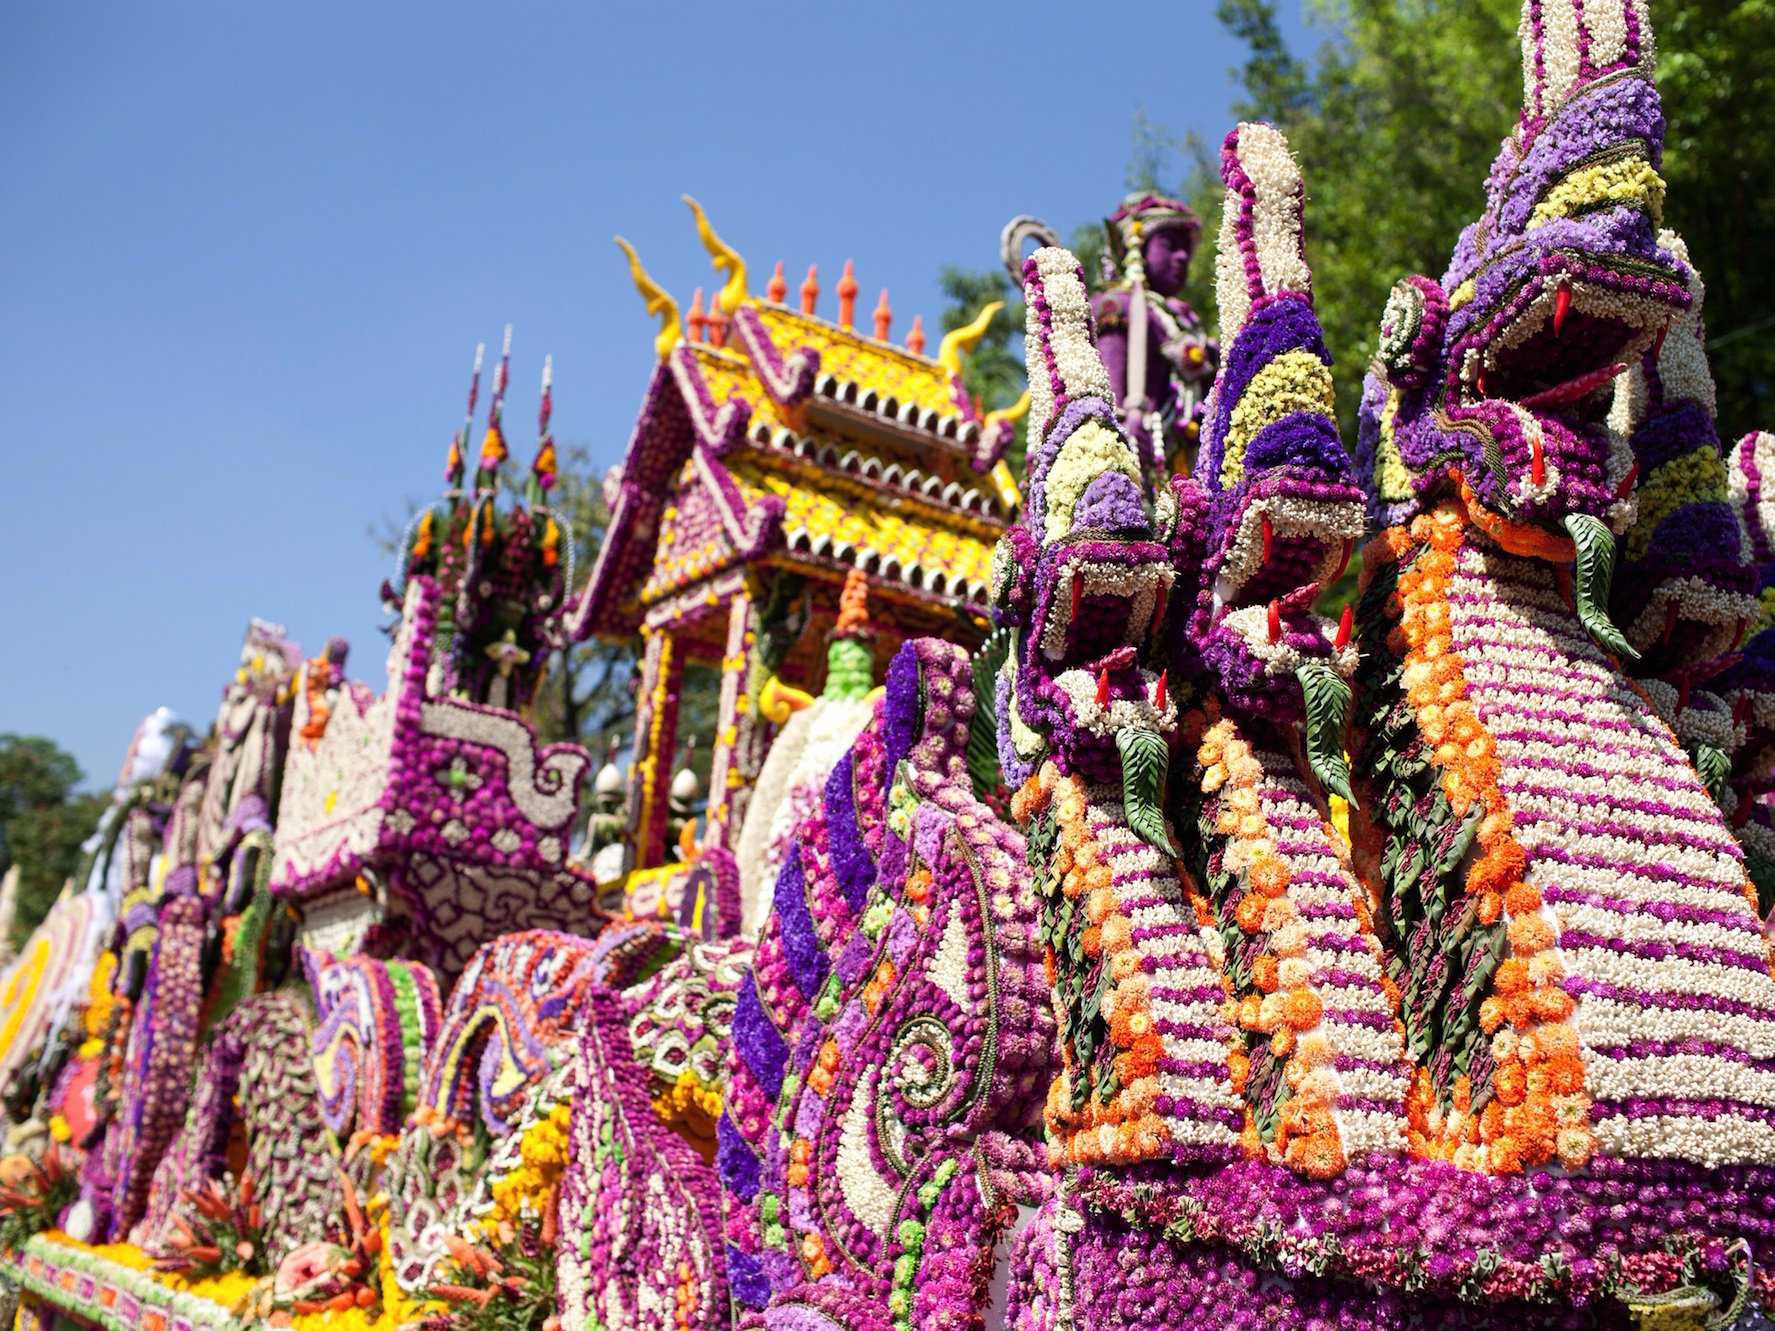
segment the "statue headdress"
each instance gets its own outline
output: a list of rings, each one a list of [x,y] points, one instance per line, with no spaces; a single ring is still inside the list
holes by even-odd
[[[1202,229],[1199,217],[1189,205],[1179,200],[1149,192],[1136,192],[1126,195],[1117,209],[1105,222],[1110,257],[1119,275],[1131,277],[1130,268],[1141,264],[1142,245],[1146,237],[1160,230],[1180,230],[1187,236],[1186,248],[1193,254],[1199,241]]]

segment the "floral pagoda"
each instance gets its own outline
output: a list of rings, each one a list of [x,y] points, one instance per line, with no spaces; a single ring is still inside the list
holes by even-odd
[[[654,342],[658,356],[625,457],[606,482],[610,528],[569,626],[574,637],[642,638],[644,647],[630,798],[633,869],[658,865],[666,853],[666,804],[680,680],[687,661],[719,663],[725,672],[715,741],[705,849],[731,846],[768,737],[755,725],[757,692],[770,676],[810,690],[821,686],[825,641],[847,572],[867,574],[879,663],[883,666],[903,640],[928,633],[972,645],[985,637],[992,548],[1019,506],[1018,491],[1002,458],[1023,406],[983,414],[962,383],[963,356],[983,335],[996,306],[943,337],[934,357],[927,355],[922,320],[915,320],[903,345],[890,342],[892,312],[883,290],[867,333],[856,326],[857,280],[849,263],[838,285],[836,319],[821,316],[818,273],[811,266],[792,306],[780,262],[762,297],[750,291],[746,261],[716,235],[701,207],[688,197],[702,242],[725,281],[705,312],[699,288],[686,317],[621,238],[637,288],[662,324]],[[802,630],[782,642],[785,615]]]

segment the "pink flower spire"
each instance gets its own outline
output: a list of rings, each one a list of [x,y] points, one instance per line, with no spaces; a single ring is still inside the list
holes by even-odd
[[[853,260],[847,259],[837,290],[839,298],[839,326],[847,330],[852,329],[854,325],[855,305],[859,287],[855,274]]]
[[[691,342],[699,342],[705,340],[709,318],[705,312],[703,288],[697,287],[693,294],[693,299],[686,320]]]
[[[878,341],[887,341],[889,337],[893,312],[890,305],[888,289],[884,287],[881,291],[877,304],[873,312],[874,336]]]
[[[775,265],[773,273],[767,286],[767,297],[772,303],[781,304],[785,301],[787,293],[787,284],[784,272],[784,261],[778,260]]]
[[[542,374],[538,429],[539,433],[538,450],[531,468],[533,484],[537,493],[532,495],[531,502],[538,502],[543,494],[555,486],[557,478],[557,456],[551,429],[552,407],[552,354],[545,357]]]
[[[810,264],[799,292],[801,304],[801,312],[806,315],[814,315],[820,290],[818,279],[817,265]]]

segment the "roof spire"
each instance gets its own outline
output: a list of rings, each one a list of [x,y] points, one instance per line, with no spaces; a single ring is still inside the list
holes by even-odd
[[[631,279],[644,300],[646,313],[660,317],[661,327],[655,339],[656,354],[663,360],[684,336],[677,303],[645,270],[633,246],[619,235],[613,239],[628,257]]]
[[[801,312],[806,315],[814,315],[820,290],[818,279],[817,265],[810,264],[799,292],[801,304]]]
[[[693,298],[687,318],[691,342],[700,342],[705,340],[708,321],[703,304],[703,287],[697,287],[693,294]]]
[[[890,305],[888,289],[884,286],[881,290],[878,302],[873,312],[874,335],[877,340],[885,342],[889,339],[893,312]]]
[[[839,326],[849,331],[854,325],[855,304],[858,291],[858,284],[854,270],[854,260],[847,259],[837,290],[839,298]]]
[[[476,489],[486,493],[495,487],[498,469],[509,455],[503,436],[502,425],[504,398],[509,380],[509,364],[513,326],[508,323],[504,330],[501,360],[496,368],[489,406],[488,429],[483,439],[477,471]]]
[[[916,315],[906,338],[906,347],[916,355],[922,355],[927,344],[922,315]]]
[[[787,293],[787,284],[784,272],[784,260],[777,260],[767,288],[767,298],[774,303],[781,304],[785,301]]]
[[[464,423],[452,440],[447,460],[445,475],[446,484],[452,489],[459,487],[465,470],[465,463],[463,449],[472,430],[474,416],[478,401],[480,378],[484,362],[485,342],[477,344],[475,352]]]
[[[701,205],[692,197],[687,194],[681,197],[694,213],[699,235],[716,271],[727,274],[727,280],[715,299],[714,304],[722,314],[730,317],[748,297],[745,260],[715,233]]]
[[[538,428],[539,434],[538,449],[531,468],[533,491],[530,502],[537,503],[546,492],[554,487],[557,477],[557,456],[551,429],[552,407],[552,354],[546,355],[542,373]]]

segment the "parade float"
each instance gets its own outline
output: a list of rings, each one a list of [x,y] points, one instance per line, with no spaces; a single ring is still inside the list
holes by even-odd
[[[965,1328],[1756,1327],[1775,1309],[1775,899],[1775,594],[1775,437],[1722,445],[1706,353],[1703,279],[1662,219],[1662,121],[1641,0],[1527,0],[1522,111],[1443,277],[1405,277],[1384,310],[1353,449],[1341,437],[1314,296],[1303,171],[1275,128],[1242,123],[1225,138],[1215,279],[1219,322],[1187,474],[1172,472],[1186,385],[1137,381],[1127,325],[1195,243],[1194,216],[1169,199],[1130,200],[1118,284],[1096,294],[1064,248],[1015,255],[1026,302],[1027,458],[1021,479],[1002,464],[1012,419],[978,411],[958,377],[971,326],[926,358],[919,326],[895,347],[886,297],[859,334],[850,273],[828,322],[811,271],[795,308],[779,270],[761,299],[698,208],[697,227],[725,285],[686,317],[628,251],[659,356],[584,584],[554,488],[548,380],[535,463],[510,483],[502,354],[472,477],[476,398],[449,455],[446,497],[414,519],[384,594],[395,620],[383,692],[346,680],[343,643],[310,660],[258,623],[207,740],[159,714],[143,725],[81,875],[0,981],[9,1156],[0,1161],[1,1274],[22,1326],[170,1331],[255,1325],[482,1331],[958,1331]],[[549,653],[590,637],[637,640],[640,708],[629,769],[541,739],[529,714]],[[669,837],[678,682],[687,659],[718,663],[723,679],[708,810]],[[1361,592],[1341,616],[1314,607],[1361,551]],[[609,884],[586,861],[614,845],[623,861]]]

